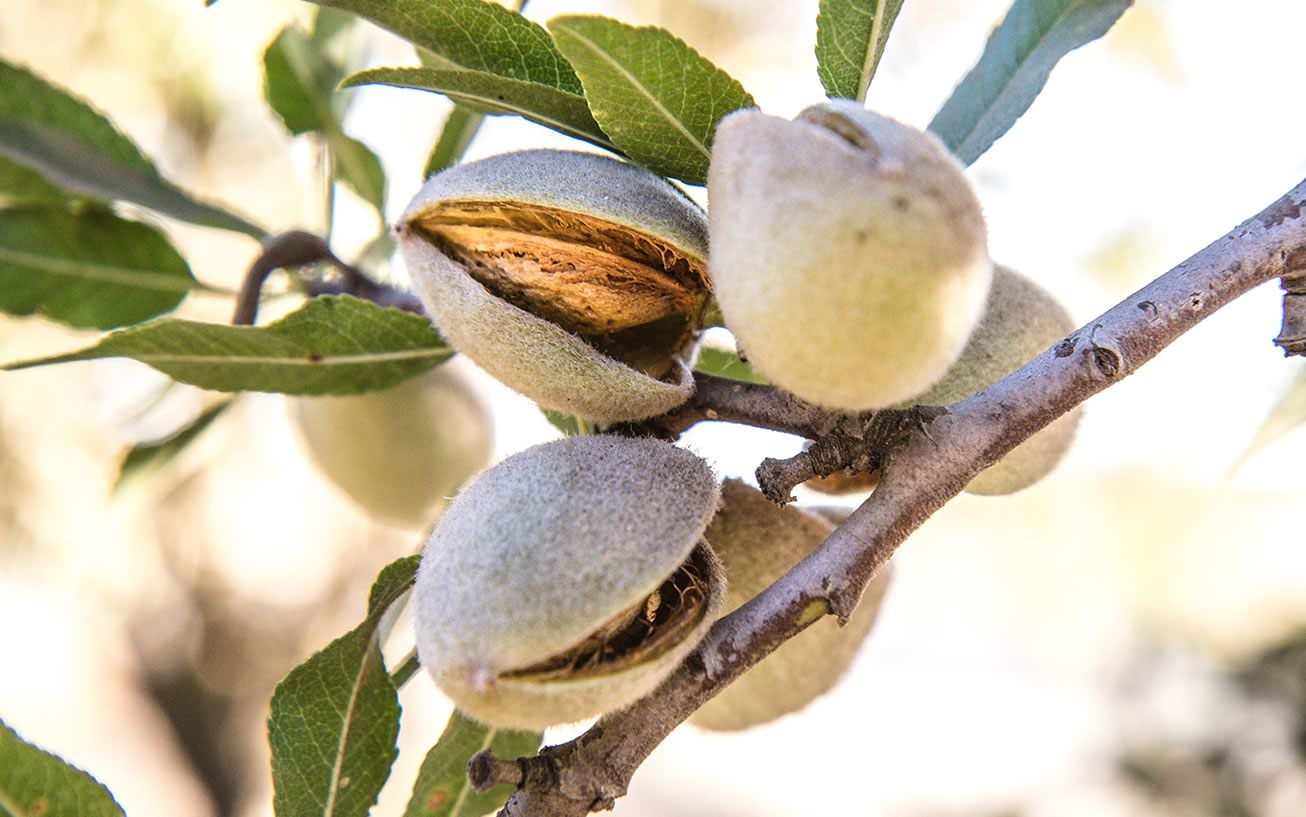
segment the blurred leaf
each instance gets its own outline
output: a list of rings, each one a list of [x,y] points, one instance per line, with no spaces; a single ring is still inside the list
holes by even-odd
[[[477,134],[484,119],[484,114],[455,103],[447,116],[440,135],[429,156],[424,169],[424,177],[428,177],[455,165],[460,161]]]
[[[565,436],[576,436],[582,433],[580,423],[575,416],[540,407],[540,410],[549,422]]]
[[[275,813],[280,817],[319,815],[326,817],[364,817],[374,803],[396,757],[400,711],[397,692],[386,670],[380,648],[389,628],[391,607],[401,600],[412,586],[417,564],[417,557],[406,557],[386,567],[378,577],[369,597],[368,614],[364,622],[295,669],[278,685],[272,698],[267,732],[271,749]]]
[[[863,101],[887,43],[891,29],[903,5],[903,0],[821,0],[818,13],[816,51],[818,74],[829,97]]]
[[[1041,91],[1055,65],[1071,51],[1104,35],[1132,4],[1132,0],[1015,0],[1004,20],[991,35],[981,56],[928,126],[966,165],[974,162],[1023,115]]]
[[[65,202],[70,198],[66,193],[50,183],[40,174],[26,166],[6,158],[0,154],[0,203],[17,204]]]
[[[315,15],[310,35],[314,43],[320,46],[325,47],[331,42],[349,34],[357,21],[357,17],[350,13],[331,8],[319,7]]]
[[[1231,470],[1235,471],[1254,455],[1289,432],[1306,423],[1306,369],[1301,369],[1295,378],[1257,430],[1251,442]]]
[[[442,94],[472,109],[491,114],[515,114],[572,137],[584,140],[608,149],[615,149],[591,114],[584,97],[541,84],[521,81],[476,71],[423,68],[382,68],[363,71],[346,78],[343,88],[366,84],[379,84],[430,91]]]
[[[548,23],[560,48],[582,79],[585,95],[595,119],[616,146],[633,159],[660,174],[700,185],[705,183],[713,133],[720,119],[735,109],[754,106],[754,100],[738,82],[666,30],[652,27],[637,28],[607,18],[587,16],[562,16]]]
[[[496,757],[507,759],[533,755],[538,751],[542,738],[540,733],[499,730],[482,725],[455,711],[438,741],[424,759],[412,794],[403,817],[481,817],[498,810],[515,790],[510,786],[497,786],[483,793],[475,793],[468,784],[466,772],[467,763],[473,755],[488,748]]]
[[[336,176],[379,212],[384,212],[385,196],[385,172],[379,157],[361,142],[337,132],[328,135]]]
[[[486,0],[311,0],[322,5],[354,12],[441,58],[451,67],[477,71],[550,86],[574,94],[582,94],[582,87],[571,67],[558,51],[547,31],[518,13]]]
[[[220,416],[233,404],[234,400],[224,400],[201,413],[196,419],[167,437],[153,442],[139,444],[131,448],[122,461],[114,487],[115,492],[135,477],[161,469],[173,460],[193,442]]]
[[[447,360],[453,353],[425,317],[346,296],[324,296],[312,299],[291,314],[267,326],[234,326],[164,318],[112,333],[91,348],[68,354],[10,364],[5,369],[14,370],[51,364],[114,357],[126,357],[148,364],[178,381],[217,391],[265,391],[299,395],[354,394],[389,387]]]
[[[106,119],[82,101],[48,83],[28,71],[0,60],[0,154],[41,174],[49,182],[68,191],[95,198],[128,201],[187,222],[245,233],[261,240],[267,234],[261,228],[222,209],[197,200],[164,179],[138,148]]]
[[[174,309],[197,283],[185,261],[161,232],[145,224],[124,220],[100,208],[85,208],[72,212],[61,206],[0,209],[0,310],[15,315],[39,314],[78,328],[106,329],[137,323]]]
[[[736,352],[709,346],[704,346],[699,349],[694,368],[697,371],[741,381],[759,384],[768,384],[767,380],[754,372],[751,366],[740,358]]]
[[[0,814],[16,817],[122,817],[123,811],[108,790],[89,775],[77,769],[59,758],[24,741],[2,721],[0,721]]]
[[[345,73],[344,69],[329,59],[309,35],[293,25],[282,30],[264,54],[265,96],[292,134],[319,133],[326,139],[332,158],[335,175],[380,212],[384,209],[385,174],[380,160],[366,145],[346,135],[341,124],[342,107],[336,88]]]
[[[264,52],[265,97],[269,105],[281,118],[287,129],[294,135],[337,129],[336,118],[331,108],[331,98],[336,85],[344,74],[343,70],[332,64],[322,55],[308,35],[295,26],[286,26]]]

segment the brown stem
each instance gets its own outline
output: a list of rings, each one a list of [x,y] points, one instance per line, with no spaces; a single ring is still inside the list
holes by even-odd
[[[358,268],[343,261],[334,254],[325,240],[309,231],[293,230],[269,238],[264,242],[262,251],[247,271],[238,294],[232,321],[232,325],[253,325],[257,317],[262,288],[270,274],[279,269],[304,266],[325,261],[341,272],[344,278],[343,283],[337,287],[322,285],[310,288],[315,295],[339,292],[352,295],[384,305],[420,312],[420,306],[411,294],[374,282]]]
[[[889,460],[876,491],[814,552],[768,589],[716,623],[702,645],[656,691],[632,707],[601,719],[592,729],[570,743],[548,749],[524,763],[523,783],[500,814],[509,817],[581,817],[593,810],[607,808],[624,793],[634,771],[671,730],[719,690],[783,642],[828,612],[846,618],[854,609],[868,581],[917,527],[963,489],[972,477],[1059,416],[1133,372],[1193,326],[1250,289],[1295,270],[1288,260],[1306,257],[1305,180],[1284,197],[988,389],[951,407],[929,424],[929,438],[917,432]],[[707,379],[709,393],[658,426],[667,430],[686,427],[714,412],[719,418],[753,422],[765,417],[767,426],[803,433],[823,426],[810,407],[760,387],[726,386]]]

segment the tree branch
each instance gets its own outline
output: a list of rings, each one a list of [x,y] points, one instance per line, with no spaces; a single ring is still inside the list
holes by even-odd
[[[627,710],[607,716],[576,740],[520,761],[520,787],[500,813],[508,817],[582,817],[591,811],[610,808],[648,754],[681,722],[717,692],[784,641],[829,612],[844,620],[854,609],[868,581],[917,527],[963,489],[970,479],[1050,422],[1133,372],[1192,327],[1255,286],[1306,268],[1305,180],[1284,197],[988,389],[951,407],[928,426],[932,441],[917,433],[887,461],[876,491],[817,549],[767,590],[716,623],[699,649],[656,691]],[[764,418],[766,426],[803,434],[830,428],[829,414],[766,387],[721,383],[719,378],[699,378],[700,394],[685,408],[645,425],[668,433],[704,419],[723,419],[751,423]]]
[[[331,264],[343,274],[343,282],[338,285],[315,283],[310,285],[310,294],[346,293],[386,306],[392,306],[419,313],[423,311],[415,295],[375,282],[359,269],[336,256],[324,239],[307,231],[294,230],[268,238],[263,244],[263,250],[247,271],[238,294],[232,320],[232,325],[251,325],[256,321],[263,285],[274,270],[324,262]]]

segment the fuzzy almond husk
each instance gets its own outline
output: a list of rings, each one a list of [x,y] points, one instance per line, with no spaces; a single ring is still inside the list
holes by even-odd
[[[848,669],[876,620],[892,573],[887,566],[875,576],[847,624],[841,628],[833,617],[825,617],[786,642],[718,694],[689,718],[691,723],[707,729],[722,731],[742,730],[796,712],[833,687]],[[736,609],[775,581],[823,542],[848,511],[830,509],[831,516],[801,511],[792,506],[780,509],[759,491],[739,481],[727,480],[722,489],[722,508],[704,534],[725,567],[728,584],[725,614]]]
[[[466,714],[493,726],[535,729],[588,718],[626,706],[651,691],[703,638],[725,597],[716,557],[698,543],[719,502],[719,488],[709,465],[692,453],[657,440],[590,436],[570,438],[530,448],[483,472],[465,487],[442,517],[424,551],[414,590],[418,656],[438,685]],[[644,661],[575,679],[562,676],[546,680],[520,677],[523,671],[567,653],[634,605],[643,605],[694,551],[700,560],[707,588],[702,617],[668,649]]]
[[[311,460],[321,472],[371,517],[391,525],[418,529],[430,525],[459,486],[488,463],[492,453],[493,427],[487,408],[473,393],[461,377],[445,365],[390,388],[353,396],[294,398],[289,401],[292,417]]]
[[[961,357],[936,385],[909,402],[924,405],[946,405],[970,397],[1019,368],[1072,332],[1077,326],[1063,306],[1048,292],[1032,281],[1007,267],[998,264],[984,314]],[[974,478],[965,490],[969,493],[983,495],[1004,495],[1014,493],[1035,483],[1051,472],[1067,453],[1073,441],[1082,412],[1078,407],[1042,429]]]
[[[400,244],[415,288],[431,317],[454,346],[502,381],[546,407],[602,423],[640,420],[669,410],[689,399],[693,384],[683,360],[696,335],[707,295],[706,217],[694,203],[661,178],[644,169],[600,155],[552,150],[531,150],[505,154],[458,166],[431,178],[410,204],[400,226]]]
[[[928,388],[943,375],[961,352],[982,311],[992,274],[981,207],[959,164],[935,137],[844,100],[810,108],[792,122],[748,109],[727,115],[715,133],[708,183],[712,281],[724,318],[757,371],[779,386],[810,402],[844,412],[886,408]]]

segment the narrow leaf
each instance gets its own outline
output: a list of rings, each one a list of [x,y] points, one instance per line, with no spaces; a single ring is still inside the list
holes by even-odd
[[[322,46],[298,27],[288,26],[281,31],[264,53],[265,97],[292,134],[318,133],[325,139],[331,153],[335,176],[381,212],[384,208],[385,174],[380,160],[367,146],[345,134],[341,122],[344,106],[335,90],[345,71],[322,52]]]
[[[604,17],[566,16],[553,19],[549,24],[559,48],[573,64],[584,85],[584,92],[594,117],[613,143],[632,159],[665,176],[671,176],[693,184],[705,184],[712,137],[718,123],[728,112],[756,104],[746,90],[734,79],[666,30],[652,27],[634,27]]]
[[[39,314],[75,327],[105,329],[137,323],[172,310],[197,283],[188,266],[162,233],[146,224],[124,220],[100,208],[83,208],[74,212],[60,205],[0,210],[0,310],[15,315]]]
[[[338,130],[328,134],[328,141],[331,148],[336,177],[380,212],[384,212],[385,196],[385,172],[379,157],[360,141],[346,136]]]
[[[175,319],[161,319],[109,334],[96,345],[83,351],[8,365],[11,370],[58,363],[124,356],[148,364],[178,381],[218,391],[265,391],[299,395],[354,394],[389,387],[447,360],[453,353],[425,317],[346,296],[324,296],[312,299],[290,315],[264,327],[232,326]]]
[[[46,180],[42,175],[24,165],[0,155],[0,204],[13,205],[17,204],[65,202],[70,198],[66,193]]]
[[[516,12],[485,0],[313,0],[321,5],[351,11],[393,32],[446,61],[451,66],[546,85],[575,94],[582,94],[582,87],[571,67],[559,52],[545,30]]]
[[[424,176],[428,177],[457,164],[462,158],[477,134],[484,119],[484,115],[463,105],[455,104],[447,116],[439,137],[432,149],[424,169]]]
[[[195,420],[163,439],[136,445],[129,450],[121,463],[114,487],[115,491],[136,477],[159,470],[172,461],[207,430],[213,422],[232,405],[233,400],[224,400],[201,413]]]
[[[189,223],[242,232],[260,239],[267,234],[261,228],[218,207],[197,200],[162,177],[150,161],[106,119],[87,104],[24,69],[0,60],[0,155],[41,174],[49,183],[71,192],[95,198],[129,201]]]
[[[751,366],[742,360],[736,352],[709,346],[700,347],[694,369],[697,371],[741,381],[766,385],[767,380],[754,372]]]
[[[977,64],[971,69],[928,126],[966,165],[974,162],[1025,113],[1047,81],[1055,65],[1071,51],[1104,35],[1132,4],[1132,0],[1015,0],[1004,20],[991,35]]]
[[[582,433],[580,423],[575,416],[540,407],[541,412],[554,428],[561,432],[565,437],[576,436]]]
[[[818,13],[816,51],[818,74],[829,96],[863,101],[889,38],[889,34],[903,4],[903,0],[821,0]]]
[[[347,36],[353,29],[357,19],[353,14],[323,7],[318,9],[315,15],[311,33],[312,41],[321,46],[326,46],[335,41]]]
[[[543,736],[538,733],[498,730],[480,724],[455,711],[438,741],[424,759],[410,800],[402,817],[482,817],[500,808],[514,790],[511,786],[497,786],[484,793],[475,793],[467,783],[466,769],[469,759],[478,752],[489,749],[497,757],[509,759],[536,754]]]
[[[1302,369],[1258,428],[1251,442],[1232,470],[1236,470],[1254,455],[1294,429],[1306,423],[1306,369]]]
[[[75,768],[61,759],[22,740],[16,732],[0,720],[0,814],[15,817],[122,817],[123,812],[109,791],[89,775]]]
[[[344,71],[330,62],[321,52],[311,37],[296,26],[287,26],[281,31],[264,52],[264,91],[266,100],[292,134],[327,131],[336,127],[335,116],[332,110],[331,96]]]
[[[423,68],[380,68],[359,72],[345,79],[343,88],[366,84],[379,84],[430,91],[442,94],[472,109],[491,114],[515,114],[562,133],[611,150],[615,148],[593,117],[584,97],[541,84],[521,81],[476,71]]]
[[[373,588],[367,616],[363,623],[296,668],[279,684],[272,698],[268,732],[272,756],[275,813],[280,817],[364,817],[374,803],[398,753],[396,744],[400,712],[397,692],[386,670],[379,645],[387,633],[391,609],[411,588],[416,568],[416,558],[408,557],[385,568]]]

